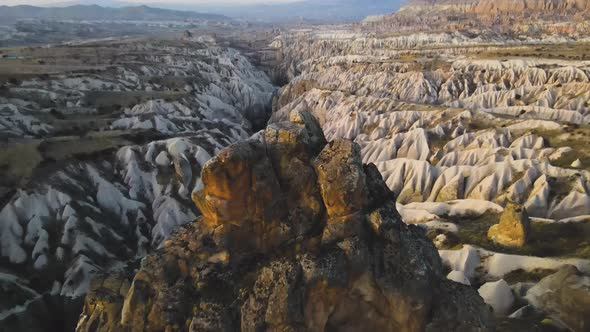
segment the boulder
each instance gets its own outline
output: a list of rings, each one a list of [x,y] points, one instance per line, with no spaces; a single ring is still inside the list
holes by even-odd
[[[460,250],[440,250],[439,253],[445,266],[449,266],[453,270],[458,271],[462,271],[467,278],[475,278],[477,268],[481,265],[482,258],[477,248],[468,245],[464,245]]]
[[[493,320],[489,307],[484,304],[480,296],[473,296],[474,292],[472,287],[457,283],[449,280],[444,280],[441,286],[433,289],[435,302],[433,305],[437,309],[433,311],[432,318],[426,330],[427,332],[450,331],[486,331],[495,330],[495,323],[488,323]],[[462,317],[457,320],[456,317]]]
[[[530,220],[526,210],[523,206],[510,203],[508,203],[501,216],[499,224],[491,226],[488,231],[488,238],[498,244],[508,247],[521,247],[527,244],[530,234]]]
[[[486,283],[480,287],[478,291],[480,295],[488,305],[492,307],[493,311],[496,316],[506,316],[510,311],[514,303],[514,296],[510,287],[502,278],[501,280],[494,282],[490,282]]]
[[[174,157],[173,160],[175,170],[179,183],[183,185],[184,187],[188,187],[193,177],[192,171],[192,167],[189,161],[186,156],[183,154],[178,157]]]
[[[539,310],[558,319],[574,331],[588,331],[590,328],[590,277],[585,275],[578,271],[576,267],[568,265],[564,267],[554,274],[546,277],[528,291],[525,298],[533,306]]]
[[[576,168],[578,169],[583,167],[583,165],[580,159],[578,159],[573,162],[572,161],[571,167]]]
[[[494,330],[494,320],[486,305],[472,288],[445,280],[440,255],[421,227],[403,224],[395,207],[395,199],[374,165],[362,165],[359,145],[350,141],[340,140],[325,144],[314,118],[304,112],[291,116],[292,122],[274,123],[266,130],[264,142],[249,141],[230,146],[206,164],[202,171],[203,186],[193,197],[203,215],[196,221],[182,227],[165,242],[162,248],[144,258],[128,289],[122,286],[128,284],[114,282],[103,292],[104,282],[94,282],[78,327],[79,331],[315,331],[338,330],[413,331],[439,331],[444,330],[483,331]],[[108,294],[97,302],[97,294]]]
[[[465,276],[464,272],[460,271],[452,271],[447,275],[447,279],[452,280],[452,281],[466,285],[471,285],[469,279]]]

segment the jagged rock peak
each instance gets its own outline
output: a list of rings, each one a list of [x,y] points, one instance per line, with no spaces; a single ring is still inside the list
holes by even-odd
[[[310,113],[294,111],[288,121],[269,125],[261,141],[250,140],[230,146],[206,164],[202,172],[202,183],[192,197],[204,215],[193,223],[182,228],[167,240],[161,249],[146,257],[135,276],[113,275],[95,281],[86,301],[77,331],[314,331],[337,330],[414,331],[485,331],[493,329],[493,319],[488,308],[474,290],[466,286],[446,280],[438,253],[421,228],[404,224],[396,210],[393,196],[374,165],[363,165],[358,145],[346,139],[327,143],[318,123]]]

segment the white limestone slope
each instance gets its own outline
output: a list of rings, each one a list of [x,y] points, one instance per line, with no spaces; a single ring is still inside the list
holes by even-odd
[[[533,283],[515,292],[518,285],[505,282],[521,274],[549,273],[567,265],[574,265],[585,274],[590,273],[590,260],[577,258],[538,257],[504,253],[525,252],[540,243],[533,243],[531,248],[487,250],[468,243],[486,231],[473,227],[498,217],[508,201],[524,205],[535,222],[555,226],[567,223],[586,223],[590,214],[590,172],[582,160],[586,160],[587,127],[590,123],[589,62],[531,58],[494,59],[484,60],[472,55],[488,50],[495,43],[511,44],[533,42],[530,38],[518,41],[503,38],[493,33],[468,36],[458,33],[426,33],[391,37],[338,31],[306,32],[287,32],[272,45],[280,49],[288,64],[284,69],[293,80],[281,90],[271,122],[283,120],[294,110],[309,111],[318,119],[328,140],[347,138],[359,143],[364,163],[374,163],[397,198],[397,209],[405,222],[419,225],[428,231],[439,251],[443,263],[449,270],[448,279],[479,288],[479,293],[499,318],[513,314],[515,303],[520,303]],[[554,237],[564,244],[570,234],[555,232]],[[464,231],[477,232],[476,237],[465,235]],[[571,255],[580,255],[581,249]]]
[[[36,114],[40,118],[51,110],[45,106],[51,104],[66,116],[94,116],[101,111],[88,105],[88,96],[103,94],[124,97],[126,93],[142,95],[137,102],[126,108],[104,130],[123,130],[131,136],[137,133],[139,144],[120,147],[115,153],[92,156],[79,160],[72,158],[26,187],[18,189],[0,209],[0,258],[7,263],[2,267],[8,275],[18,275],[27,270],[38,276],[52,270],[48,278],[56,278],[52,289],[38,289],[38,293],[48,292],[74,298],[84,295],[93,276],[97,273],[123,268],[125,262],[138,260],[159,246],[176,228],[195,219],[199,213],[191,199],[191,193],[202,184],[199,177],[202,166],[225,146],[252,136],[252,124],[268,116],[275,89],[266,75],[235,50],[220,48],[195,48],[138,43],[129,46],[131,51],[146,55],[136,64],[116,67],[93,74],[54,75],[44,80],[37,79],[25,80],[18,87],[11,86],[9,98],[0,97],[0,136],[7,138],[49,137],[55,134],[52,127],[29,114]],[[140,135],[148,131],[159,135],[159,140],[147,141]],[[187,83],[180,92],[173,89],[179,80]],[[161,77],[168,78],[172,83],[159,81]]]
[[[542,136],[535,134],[530,130],[561,130],[567,121],[552,122],[555,126],[549,126],[542,116],[500,118],[485,111],[401,103],[385,98],[350,95],[337,91],[311,89],[276,112],[273,116],[275,120],[285,116],[286,112],[295,109],[308,110],[319,119],[328,139],[343,138],[353,139],[362,147],[363,161],[375,163],[389,186],[398,196],[398,202],[405,204],[412,202],[443,202],[461,199],[473,199],[491,201],[502,205],[508,200],[524,204],[533,217],[557,219],[569,218],[590,213],[589,172],[576,168],[562,168],[551,165],[574,151],[567,147],[554,148],[547,145]],[[569,195],[556,197],[550,193],[564,188],[569,186]],[[489,126],[489,129],[471,130],[474,125]]]
[[[350,33],[344,28],[340,30],[287,31],[273,43],[292,68],[293,81],[282,89],[271,121],[278,121],[295,109],[310,111],[320,122],[327,139],[346,138],[355,140],[362,148],[363,161],[375,163],[402,204],[417,202],[445,202],[465,199],[489,201],[502,206],[509,200],[524,204],[532,216],[559,220],[590,214],[589,174],[582,163],[563,163],[576,152],[566,145],[552,146],[545,135],[558,136],[562,142],[568,139],[559,135],[572,128],[588,125],[590,121],[588,61],[561,60],[537,58],[481,59],[465,56],[463,52],[478,52],[472,45],[516,42],[488,31],[481,31],[468,37],[460,33],[423,33],[390,37],[361,32]],[[416,50],[414,61],[405,61],[399,52],[406,49]],[[439,52],[439,57],[431,55],[430,51]],[[524,43],[533,42],[528,36]]]

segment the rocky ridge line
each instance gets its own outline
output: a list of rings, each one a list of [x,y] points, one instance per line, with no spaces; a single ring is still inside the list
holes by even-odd
[[[478,36],[485,31],[494,31],[520,38],[524,35],[545,35],[545,41],[556,35],[568,37],[581,34],[588,35],[588,19],[590,12],[590,4],[586,1],[572,0],[429,0],[413,0],[408,2],[395,13],[378,17],[373,17],[364,21],[362,25],[377,28],[380,33],[388,34],[392,31],[401,32],[412,32],[421,31],[429,33],[436,31],[444,31],[449,32],[467,30],[477,31]]]
[[[161,249],[146,257],[136,275],[114,274],[95,280],[87,297],[77,331],[188,331],[271,330],[279,331],[358,329],[386,331],[439,331],[443,330],[484,331],[493,329],[493,321],[489,310],[475,291],[468,287],[445,279],[440,258],[435,248],[419,227],[404,224],[395,208],[394,197],[373,164],[363,166],[358,145],[348,140],[337,140],[327,144],[318,123],[309,113],[293,111],[289,121],[272,124],[266,129],[263,139],[237,143],[227,148],[206,164],[202,172],[202,188],[192,196],[203,216],[172,235]]]
[[[576,11],[584,11],[590,8],[589,4],[585,1],[569,0],[478,0],[462,1],[434,0],[418,0],[416,1],[411,1],[399,11],[401,12],[408,11],[413,12],[423,10],[427,10],[450,11],[472,13],[483,15],[491,15],[511,13],[512,14],[530,14],[536,12],[548,13],[546,14]]]

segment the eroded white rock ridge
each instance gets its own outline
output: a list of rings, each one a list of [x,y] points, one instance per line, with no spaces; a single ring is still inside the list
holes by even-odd
[[[0,256],[8,268],[6,273],[31,270],[33,274],[44,273],[44,280],[38,288],[72,298],[84,295],[94,274],[123,266],[123,262],[141,258],[150,250],[158,247],[178,226],[194,220],[199,213],[191,201],[191,192],[201,186],[200,170],[208,160],[224,147],[249,137],[255,127],[266,121],[275,89],[266,75],[235,50],[198,44],[180,45],[174,42],[123,42],[115,46],[120,57],[127,57],[125,62],[95,71],[52,75],[24,80],[8,86],[8,92],[0,97],[0,138],[35,145],[43,158],[52,158],[49,167],[10,196],[0,210]],[[96,127],[82,127],[80,137],[71,137],[72,126],[63,122],[85,117],[90,118]],[[98,155],[89,150],[86,158],[69,150],[79,144],[88,144]]]

